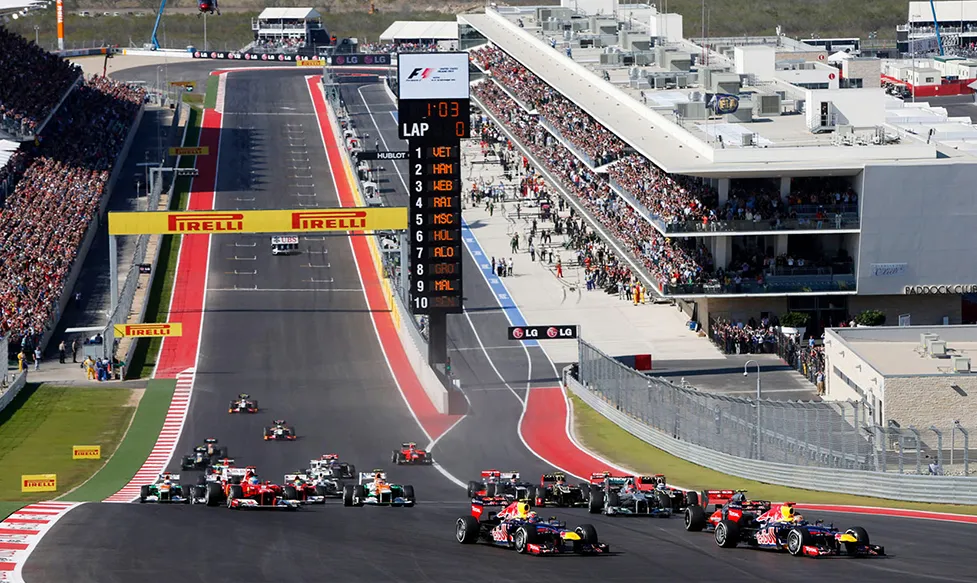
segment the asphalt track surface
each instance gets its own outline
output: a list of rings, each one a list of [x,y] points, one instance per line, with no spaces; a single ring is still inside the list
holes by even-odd
[[[463,547],[453,540],[453,519],[469,510],[462,490],[431,468],[388,468],[391,448],[403,440],[423,441],[423,435],[399,395],[374,334],[347,238],[302,241],[302,255],[272,258],[264,237],[215,237],[210,262],[206,317],[193,402],[178,452],[183,453],[208,436],[218,437],[240,464],[253,464],[271,480],[325,452],[335,450],[364,470],[387,466],[391,479],[414,484],[420,501],[415,509],[343,508],[338,503],[291,512],[233,512],[223,509],[126,504],[86,504],[68,513],[42,541],[23,570],[28,583],[71,581],[101,583],[143,581],[162,575],[174,581],[407,581],[499,581],[578,580],[627,581],[656,577],[674,581],[779,581],[826,577],[846,581],[976,581],[971,564],[974,526],[904,519],[830,516],[842,527],[857,523],[866,527],[877,544],[887,545],[890,557],[874,560],[805,560],[770,553],[719,549],[707,534],[684,533],[680,519],[610,519],[575,510],[551,511],[571,524],[594,523],[613,552],[613,557],[536,559],[485,546]],[[551,386],[552,368],[532,350],[481,349],[474,329],[485,347],[504,346],[504,318],[470,260],[465,292],[474,327],[462,315],[449,322],[454,371],[462,378],[472,413],[436,444],[435,455],[448,472],[465,481],[487,466],[517,469],[530,477],[548,468],[524,448],[517,429],[528,378],[537,379],[537,386]],[[286,113],[290,115],[225,115],[219,163],[217,209],[296,207],[289,157],[300,123],[307,150],[318,206],[339,206],[324,156],[303,72],[234,73],[228,77],[226,112]],[[296,426],[301,439],[290,443],[263,443],[260,429],[273,418],[285,418]],[[255,416],[229,416],[225,404],[241,391],[260,399],[263,412]],[[229,291],[235,286],[299,291]],[[255,275],[233,275],[234,271],[257,271]]]

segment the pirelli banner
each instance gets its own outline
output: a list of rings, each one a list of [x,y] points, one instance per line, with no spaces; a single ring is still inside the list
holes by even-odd
[[[407,209],[403,207],[381,208],[355,208],[304,210],[246,210],[224,211],[150,212],[109,212],[109,235],[171,234],[285,233],[348,231],[402,230],[407,228]]]
[[[38,474],[34,475],[21,475],[22,487],[21,492],[52,492],[57,491],[57,479],[56,474]]]
[[[113,325],[114,331],[115,338],[130,337],[178,337],[182,336],[182,323],[177,322],[173,323],[157,323],[135,324],[117,324]]]

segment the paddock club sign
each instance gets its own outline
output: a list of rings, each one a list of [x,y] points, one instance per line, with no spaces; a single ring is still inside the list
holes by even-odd
[[[977,285],[971,284],[951,284],[949,285],[928,285],[904,286],[904,295],[949,295],[977,293]]]
[[[109,212],[109,235],[271,233],[284,233],[346,231],[402,230],[407,228],[407,209],[403,207],[385,207],[381,208],[354,208],[311,210],[245,210],[223,211],[157,212]]]

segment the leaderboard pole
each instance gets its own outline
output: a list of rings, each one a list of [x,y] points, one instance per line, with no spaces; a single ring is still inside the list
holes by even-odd
[[[429,364],[447,362],[446,337],[446,314],[463,312],[462,275],[460,139],[470,138],[469,62],[467,53],[408,53],[398,55],[398,72],[400,95],[398,106],[398,135],[409,142],[409,218],[410,264],[409,268],[410,310],[414,315],[428,315]]]

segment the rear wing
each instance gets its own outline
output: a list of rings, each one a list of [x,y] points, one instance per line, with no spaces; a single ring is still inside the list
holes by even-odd
[[[320,460],[325,461],[338,461],[339,459],[339,455],[337,454],[325,454],[320,457]]]
[[[245,476],[248,470],[245,468],[233,468],[227,467],[229,468],[225,468],[228,476]]]
[[[481,473],[481,477],[486,478],[499,478],[502,473],[497,470],[483,470]]]
[[[174,481],[179,481],[180,479],[180,474],[161,473],[159,476],[160,479],[168,479]]]
[[[362,483],[374,480],[375,476],[378,472],[359,472],[359,483],[363,484]],[[385,480],[387,479],[386,472],[379,472],[379,475],[380,479]]]
[[[606,478],[611,477],[611,472],[607,471],[602,472],[596,472],[591,474],[590,479],[590,483],[598,483],[602,482]]]
[[[520,479],[520,472],[511,471],[509,472],[499,472],[498,478],[505,480],[516,480]]]
[[[298,473],[296,474],[286,474],[284,477],[284,482],[293,482],[297,480],[309,481],[309,476],[306,474]]]
[[[213,444],[218,442],[217,438],[208,438],[204,440],[204,443],[211,444]]]
[[[541,485],[544,485],[548,483],[552,483],[562,479],[562,480],[566,480],[565,474],[561,473],[554,473],[550,474],[545,474],[541,476]]]
[[[728,502],[736,494],[740,492],[745,494],[745,490],[706,490],[702,492],[702,497],[700,500],[700,505],[705,507],[711,504],[714,505],[722,505]]]

